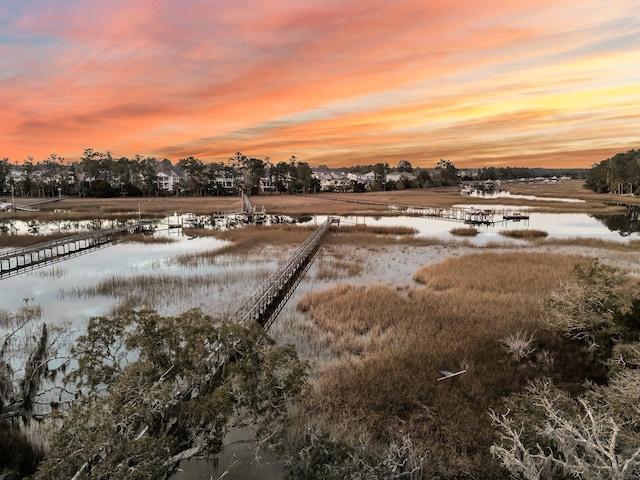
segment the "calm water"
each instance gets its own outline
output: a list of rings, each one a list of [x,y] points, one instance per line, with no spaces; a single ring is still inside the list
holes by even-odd
[[[262,264],[240,261],[197,266],[197,270],[177,264],[174,259],[179,255],[221,248],[227,242],[212,237],[191,239],[175,231],[169,236],[176,240],[172,243],[152,244],[120,244],[0,281],[0,309],[16,312],[26,298],[33,298],[43,309],[43,318],[54,324],[82,325],[89,317],[106,314],[116,301],[112,297],[87,297],[68,294],[74,290],[93,285],[111,276],[165,276],[214,275],[219,278],[219,288],[212,294],[198,295],[194,304],[185,305],[172,300],[169,292],[162,310],[164,314],[174,314],[197,305],[215,313],[232,311],[277,267],[277,258],[268,258]],[[528,212],[529,220],[499,222],[489,226],[478,226],[479,234],[474,237],[465,237],[465,241],[481,245],[491,242],[520,242],[498,234],[501,230],[522,229],[533,229],[547,231],[550,238],[594,238],[622,242],[639,238],[637,213],[632,213],[631,218],[636,218],[635,223],[623,214],[598,218],[587,214],[551,214]],[[449,233],[452,229],[465,226],[462,222],[407,216],[380,217],[366,216],[342,216],[341,225],[365,224],[371,226],[410,226],[418,231],[417,236],[454,241],[462,239]],[[224,286],[241,277],[245,288],[230,295]],[[316,216],[309,223],[320,224],[326,220],[326,216]],[[517,207],[497,206],[496,210],[515,210]]]
[[[23,302],[23,298],[33,298],[43,309],[43,320],[58,325],[68,324],[75,325],[84,323],[89,317],[106,314],[114,302],[113,298],[100,296],[87,298],[68,294],[73,290],[93,285],[109,277],[121,275],[180,275],[184,276],[195,273],[192,268],[179,266],[173,259],[178,255],[216,249],[224,246],[227,242],[213,238],[200,238],[189,240],[185,235],[171,235],[176,241],[171,243],[149,244],[124,243],[118,244],[55,264],[0,281],[1,290],[0,297],[2,310],[16,311]],[[219,273],[225,269],[251,268],[244,265],[201,267],[197,273],[202,275]]]
[[[594,238],[621,242],[639,238],[639,232],[609,228],[621,223],[611,223],[610,217],[599,218],[586,214],[569,213],[565,214],[552,214],[531,212],[521,207],[516,207],[505,205],[496,206],[496,211],[520,211],[529,215],[529,220],[511,221],[500,221],[490,226],[482,225],[476,227],[480,233],[474,237],[463,237],[468,241],[480,245],[492,242],[522,242],[502,236],[499,232],[505,230],[513,230],[528,229],[545,231],[549,234],[548,238]],[[409,226],[414,228],[418,231],[417,236],[447,240],[458,240],[462,238],[449,233],[452,229],[466,226],[462,222],[443,220],[435,218],[402,216],[391,217],[365,216],[340,216],[341,224],[348,225],[365,224],[369,226]],[[314,221],[319,224],[326,220],[327,216],[317,216]],[[496,214],[494,219],[501,219],[502,215]]]
[[[497,198],[512,199],[518,199],[536,201],[548,201],[572,203],[585,203],[584,200],[570,198],[552,197],[541,197],[532,195],[512,194],[507,191],[501,191],[485,192],[476,190],[467,196],[471,198],[493,199]]]

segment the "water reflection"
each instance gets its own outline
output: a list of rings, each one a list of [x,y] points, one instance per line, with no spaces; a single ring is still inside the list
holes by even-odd
[[[603,240],[624,241],[630,238],[638,238],[638,216],[636,211],[635,220],[635,230],[628,230],[612,229],[607,225],[603,224],[602,220],[588,214],[578,213],[540,213],[527,211],[528,220],[512,221],[502,221],[502,214],[496,214],[494,218],[495,223],[488,225],[476,225],[479,234],[474,237],[464,237],[465,241],[478,245],[497,242],[510,243],[523,241],[509,238],[500,235],[500,231],[528,229],[546,231],[549,238],[565,239],[570,238],[595,238]],[[461,239],[449,233],[452,229],[460,227],[464,223],[455,221],[429,217],[401,216],[384,217],[376,216],[346,216],[340,217],[340,225],[352,225],[363,224],[371,226],[410,226],[417,230],[417,236],[425,238],[434,238],[447,241]],[[319,224],[326,220],[327,216],[318,216],[314,218],[314,223]]]
[[[550,197],[541,197],[533,195],[512,194],[508,191],[492,191],[490,192],[478,190],[474,190],[464,194],[472,198],[493,199],[499,198],[512,199],[516,200],[517,199],[535,201],[548,201],[570,203],[583,203],[586,201],[572,198]]]
[[[232,431],[227,437],[224,450],[211,460],[201,459],[192,459],[181,462],[176,472],[170,476],[170,480],[209,480],[213,478],[222,478],[229,480],[257,479],[262,480],[281,480],[284,476],[284,467],[270,451],[265,449],[260,449],[254,440],[254,436],[247,427]]]
[[[629,236],[640,231],[640,207],[636,206],[627,205],[625,213],[610,215],[593,215],[593,217],[605,225],[609,230],[614,231],[623,236]]]
[[[91,316],[106,315],[118,300],[108,295],[77,295],[73,293],[113,277],[156,276],[176,276],[209,275],[219,277],[216,288],[208,288],[205,293],[197,291],[190,292],[189,302],[182,301],[172,291],[167,291],[158,309],[161,314],[174,315],[188,308],[199,306],[215,314],[238,306],[241,297],[234,292],[231,296],[225,288],[226,275],[245,276],[251,288],[253,278],[262,278],[258,271],[267,267],[275,268],[278,259],[268,259],[273,265],[259,265],[249,262],[215,262],[195,267],[183,265],[175,261],[175,256],[219,249],[229,243],[212,237],[190,239],[186,236],[173,234],[174,242],[153,244],[127,243],[116,244],[107,248],[3,280],[0,298],[3,310],[16,311],[20,306],[24,298],[33,298],[43,308],[43,319],[52,324],[82,327]]]

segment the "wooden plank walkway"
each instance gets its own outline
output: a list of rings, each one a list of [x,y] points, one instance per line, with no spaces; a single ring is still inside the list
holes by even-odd
[[[127,233],[140,230],[146,223],[138,221],[134,224],[126,225],[106,230],[97,230],[41,243],[26,247],[9,250],[0,254],[0,280],[55,263],[99,249],[112,245],[122,233]]]
[[[280,268],[265,281],[229,319],[244,324],[255,321],[264,328],[268,329],[300,281],[302,277],[313,261],[318,251],[324,235],[328,232],[331,226],[338,223],[338,218],[329,217],[324,223],[317,228],[311,236],[300,245],[287,263]]]

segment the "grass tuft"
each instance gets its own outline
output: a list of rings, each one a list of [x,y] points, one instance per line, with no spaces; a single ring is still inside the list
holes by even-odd
[[[511,238],[521,239],[528,240],[544,238],[548,236],[548,232],[540,230],[530,229],[523,229],[519,230],[503,230],[498,233],[503,236]]]
[[[478,235],[479,231],[475,228],[471,227],[466,227],[468,228],[455,228],[449,231],[452,235],[461,236],[468,236],[466,237],[474,236]]]

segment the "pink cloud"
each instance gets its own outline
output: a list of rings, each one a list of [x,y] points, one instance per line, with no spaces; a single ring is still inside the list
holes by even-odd
[[[0,18],[10,18],[12,42],[0,43],[0,155],[18,159],[56,152],[67,157],[79,156],[84,148],[109,149],[123,155],[143,154],[187,156],[197,153],[210,159],[223,160],[237,150],[254,149],[263,155],[287,157],[297,151],[319,163],[340,163],[349,159],[414,157],[413,163],[431,165],[441,157],[457,157],[466,162],[521,158],[517,153],[524,143],[532,158],[566,158],[553,150],[600,151],[598,144],[628,149],[634,125],[632,108],[640,89],[624,54],[639,50],[638,33],[628,20],[639,16],[631,0],[616,1],[615,8],[594,3],[584,9],[569,1],[528,0],[523,2],[443,0],[435,1],[330,0],[321,2],[279,1],[184,1],[154,0],[105,2],[94,0],[67,2],[68,9],[33,0],[24,2],[18,15],[0,6]],[[561,97],[568,92],[587,91],[602,82],[616,86],[635,82],[636,90],[617,94],[614,107],[591,104],[581,107]],[[598,128],[597,122],[615,118],[616,128]],[[622,32],[633,41],[614,41]],[[586,167],[596,160],[583,160]],[[548,141],[535,140],[542,134]]]

